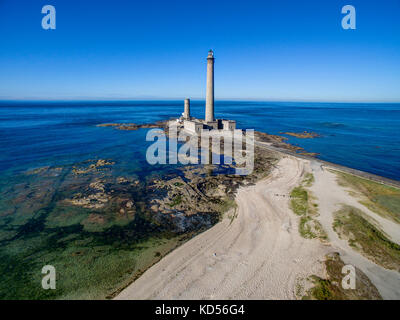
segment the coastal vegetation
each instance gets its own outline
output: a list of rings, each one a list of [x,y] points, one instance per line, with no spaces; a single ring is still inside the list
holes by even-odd
[[[337,175],[339,184],[346,187],[350,188],[353,194],[360,198],[359,202],[372,211],[395,222],[400,223],[400,189],[395,187],[376,182],[350,174],[334,170],[331,170]]]
[[[293,212],[299,216],[300,216],[299,227],[298,227],[300,235],[305,238],[310,239],[317,238],[321,240],[327,240],[327,236],[320,223],[316,218],[318,217],[318,206],[315,202],[310,190],[306,188],[311,187],[314,181],[314,176],[310,173],[306,173],[301,184],[293,189],[290,194],[290,206]]]
[[[181,244],[214,225],[228,212],[231,223],[237,216],[235,193],[240,186],[252,184],[267,176],[279,157],[275,153],[255,146],[254,172],[246,177],[232,174],[234,165],[190,165],[175,167],[164,172],[140,177],[118,169],[118,159],[93,159],[65,165],[42,167],[22,173],[14,182],[0,181],[0,191],[4,196],[0,201],[0,209],[4,209],[0,217],[0,271],[3,277],[0,287],[0,299],[98,299],[111,298],[137,278],[148,268]],[[292,190],[290,204],[293,210],[299,217],[299,232],[303,238],[326,240],[327,236],[318,220],[318,207],[309,189],[314,181],[313,174],[306,173],[301,184]],[[315,288],[309,297],[320,298],[338,297],[333,276],[329,279],[313,278]],[[57,290],[43,290],[41,286],[41,268],[46,264],[55,265],[57,276]],[[125,125],[112,124],[106,125],[121,130],[134,130],[157,127],[163,125]],[[286,140],[266,135],[265,140],[271,139],[278,145]],[[300,151],[297,147],[286,144],[286,149]],[[397,257],[394,251],[390,251],[391,256]]]
[[[296,293],[297,297],[306,300],[381,300],[382,298],[378,291],[369,279],[360,269],[356,268],[356,284],[355,289],[344,289],[342,285],[342,280],[344,276],[342,269],[345,264],[343,262],[338,253],[332,253],[325,256],[324,266],[326,277],[322,278],[316,275],[312,275],[303,281],[298,283]]]
[[[378,264],[386,268],[400,271],[400,245],[397,244],[389,240],[387,236],[377,227],[377,223],[367,216],[360,210],[350,206],[344,206],[339,211],[335,212],[334,217],[333,229],[337,232],[340,238],[346,239],[351,247],[360,252],[369,259]]]
[[[294,212],[295,213],[300,216],[304,216],[308,214],[307,213],[309,208],[308,198],[308,194],[307,190],[303,187],[302,186],[298,186],[293,189],[290,195],[291,197],[291,207]]]
[[[314,177],[315,176],[311,173],[306,173],[303,180],[303,185],[306,187],[311,187],[313,184],[315,180]]]

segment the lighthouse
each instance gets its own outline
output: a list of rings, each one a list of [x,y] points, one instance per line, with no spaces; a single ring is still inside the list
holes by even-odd
[[[206,96],[206,102],[205,121],[206,123],[215,121],[214,112],[214,54],[212,50],[211,49],[208,53],[207,60],[207,75]]]
[[[181,118],[179,119],[180,123],[183,121],[183,126],[184,130],[192,134],[200,134],[204,130],[223,130],[234,131],[236,128],[236,121],[232,120],[222,119],[215,119],[214,112],[214,54],[212,50],[209,50],[207,58],[207,71],[206,94],[205,119],[200,119],[190,116],[190,100],[185,98],[184,107],[184,111]]]

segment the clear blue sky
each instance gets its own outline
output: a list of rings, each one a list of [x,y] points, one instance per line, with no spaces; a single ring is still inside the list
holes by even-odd
[[[333,101],[400,101],[400,1],[334,0],[283,0],[265,1],[239,0],[129,1],[25,0],[0,0],[0,99],[161,99],[204,98],[206,79],[206,54],[211,47],[215,53],[215,93],[217,99],[302,100]],[[343,30],[341,26],[341,7],[347,4],[355,5],[357,17],[357,30]],[[47,3],[56,7],[56,30],[43,30],[41,26],[41,7]]]

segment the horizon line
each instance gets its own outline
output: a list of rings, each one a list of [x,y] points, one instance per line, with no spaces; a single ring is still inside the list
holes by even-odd
[[[104,101],[112,101],[116,102],[127,101],[182,101],[189,97],[177,98],[145,97],[140,98],[140,97],[125,98],[121,97],[110,98],[102,97],[94,98],[96,97],[85,97],[63,98],[39,98],[35,97],[19,98],[12,98],[0,97],[0,102],[78,102],[85,101],[89,102]],[[302,99],[288,99],[254,98],[216,98],[215,101],[233,101],[244,102],[248,101],[257,102],[298,102],[321,103],[382,103],[380,104],[389,103],[400,103],[400,100],[336,100]],[[205,101],[205,98],[193,97],[195,98],[188,98],[193,101]]]

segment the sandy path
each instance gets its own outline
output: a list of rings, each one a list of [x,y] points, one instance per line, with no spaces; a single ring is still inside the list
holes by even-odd
[[[311,161],[311,168],[315,178],[315,182],[310,189],[317,198],[320,216],[318,218],[328,235],[330,243],[334,250],[340,253],[343,261],[347,264],[351,264],[356,266],[366,274],[377,288],[384,299],[400,299],[400,273],[395,271],[388,270],[377,265],[352,249],[346,241],[339,239],[338,234],[332,229],[333,218],[332,214],[340,208],[342,204],[350,205],[360,209],[377,221],[383,231],[395,242],[400,243],[400,226],[393,222],[383,218],[368,209],[357,201],[358,200],[349,195],[347,191],[336,183],[336,175],[328,171],[317,161]]]
[[[285,155],[280,161],[269,177],[253,186],[240,188],[236,197],[238,206],[237,217],[232,221],[227,217],[212,228],[184,244],[165,257],[119,294],[115,299],[295,299],[294,291],[297,279],[306,277],[312,274],[321,275],[322,271],[321,261],[327,252],[338,251],[345,263],[355,265],[367,275],[377,288],[384,299],[400,299],[400,273],[382,268],[355,251],[343,240],[339,239],[332,227],[334,212],[339,209],[341,204],[347,204],[358,208],[376,220],[383,231],[395,242],[400,243],[400,229],[398,225],[373,213],[362,205],[343,188],[337,184],[335,175],[327,170],[316,160],[309,161]],[[288,207],[288,193],[301,182],[304,170],[314,173],[315,182],[310,189],[316,197],[320,214],[318,218],[328,235],[330,245],[323,245],[317,240],[303,239],[298,232],[298,219]]]
[[[304,277],[310,274],[321,274],[321,264],[317,261],[322,259],[330,248],[321,244],[318,240],[308,240],[300,237],[297,228],[297,218],[288,207],[288,195],[293,187],[300,183],[306,162],[289,156],[282,159],[269,177],[253,186],[240,188],[237,194],[238,211],[237,216],[232,222],[227,218],[210,229],[184,244],[165,257],[158,263],[149,269],[137,280],[121,292],[115,299],[295,299],[294,290],[297,277]]]

